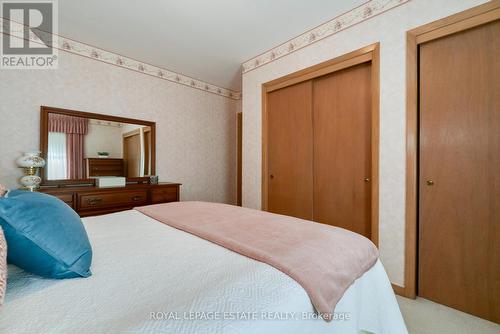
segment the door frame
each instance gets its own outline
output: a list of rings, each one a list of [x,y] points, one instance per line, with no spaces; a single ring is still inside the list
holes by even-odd
[[[243,127],[242,123],[243,121],[243,116],[242,112],[238,112],[237,115],[237,185],[236,206],[242,206],[242,150],[243,136],[242,131]]]
[[[500,19],[500,0],[495,0],[487,3],[427,24],[416,28],[407,32],[406,69],[407,86],[406,125],[406,195],[405,254],[404,287],[399,287],[397,293],[408,298],[416,298],[417,292],[417,275],[418,271],[417,252],[418,242],[417,238],[418,220],[418,157],[419,147],[418,143],[419,133],[419,126],[418,119],[419,115],[418,94],[419,83],[418,78],[418,46],[423,43],[438,39],[443,37]]]
[[[262,84],[262,181],[261,195],[262,199],[261,205],[263,210],[267,211],[268,207],[268,148],[267,135],[268,131],[267,120],[267,96],[270,92],[319,77],[354,66],[364,63],[371,62],[371,76],[372,94],[371,107],[372,111],[371,116],[371,181],[371,228],[372,234],[371,239],[378,247],[379,237],[379,125],[380,121],[379,112],[379,108],[380,82],[379,77],[380,69],[380,48],[379,43],[375,43],[354,51],[296,72],[287,75],[269,82]]]

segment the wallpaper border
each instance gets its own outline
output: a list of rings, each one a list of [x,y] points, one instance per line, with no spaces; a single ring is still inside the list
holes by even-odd
[[[163,68],[109,51],[59,35],[52,34],[50,39],[54,48],[70,53],[92,59],[154,77],[217,95],[236,100],[241,99],[241,93],[228,89]],[[6,35],[4,26],[12,22],[10,35],[24,40],[23,31],[23,24],[18,22],[0,17],[0,31]],[[28,38],[32,42],[40,44],[42,43],[31,30]],[[37,33],[48,34],[50,33],[38,30]]]
[[[305,32],[300,35],[242,63],[242,73],[244,74],[301,49],[314,43],[376,16],[404,4],[411,0],[370,0],[314,28]]]

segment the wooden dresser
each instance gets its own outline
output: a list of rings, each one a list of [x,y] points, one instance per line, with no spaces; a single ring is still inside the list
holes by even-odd
[[[105,158],[84,158],[85,173],[87,178],[97,177],[102,176],[125,176],[124,161],[123,159]]]
[[[66,203],[71,207],[82,217],[99,215],[131,209],[138,206],[179,201],[180,197],[180,183],[161,183],[156,185],[146,184],[134,184],[123,187],[109,188],[99,188],[92,186],[45,187],[42,188],[38,191],[57,197]]]

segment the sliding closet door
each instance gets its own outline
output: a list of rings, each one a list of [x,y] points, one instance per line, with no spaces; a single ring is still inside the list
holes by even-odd
[[[423,297],[496,322],[500,322],[500,60],[500,20],[492,23],[423,44],[420,48],[420,144],[419,179],[419,260],[418,294]]]
[[[262,177],[268,177],[268,211],[306,219],[312,219],[312,185],[313,181],[312,170],[312,120],[311,101],[312,81],[308,81],[267,93],[267,113],[268,131],[267,135],[268,155],[268,175]]]
[[[363,63],[314,80],[313,89],[314,151],[314,220],[320,222],[348,229],[371,238],[371,186],[370,182],[371,168],[371,98],[372,94],[371,85],[371,63]]]

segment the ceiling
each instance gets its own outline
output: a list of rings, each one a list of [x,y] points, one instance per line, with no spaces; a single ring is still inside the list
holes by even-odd
[[[199,79],[219,86],[237,91],[241,90],[241,63],[310,29],[331,19],[367,1],[363,0],[165,0],[147,0],[143,1],[129,0],[59,0],[59,34],[66,37]]]

